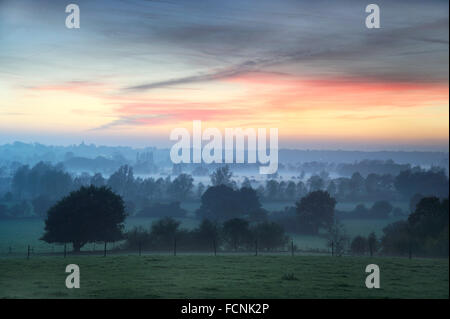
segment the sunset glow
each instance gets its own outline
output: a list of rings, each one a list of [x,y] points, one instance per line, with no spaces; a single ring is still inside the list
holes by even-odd
[[[221,29],[197,5],[192,8],[209,34],[200,33],[190,18],[181,19],[173,9],[160,4],[121,4],[135,14],[117,16],[115,11],[99,10],[95,5],[82,1],[84,25],[76,31],[66,29],[60,21],[65,16],[58,6],[49,5],[48,12],[33,9],[35,5],[22,6],[11,0],[0,5],[5,18],[0,20],[2,48],[0,54],[0,132],[3,142],[10,142],[14,135],[28,141],[37,141],[42,137],[62,144],[84,140],[112,144],[117,136],[131,145],[148,144],[168,145],[168,133],[175,127],[190,127],[193,120],[201,120],[209,127],[279,127],[281,146],[294,147],[305,142],[321,145],[351,148],[353,144],[376,148],[393,145],[409,145],[418,149],[434,148],[446,151],[449,137],[448,36],[448,20],[441,12],[442,2],[421,5],[429,12],[429,19],[421,18],[406,26],[400,15],[382,30],[370,32],[361,25],[359,15],[340,23],[336,22],[338,11],[331,17],[318,21],[308,18],[279,17],[281,26],[274,22],[263,27],[270,31],[263,38],[245,18],[264,19],[263,11],[239,14],[236,21],[229,20],[234,4],[215,7],[217,15],[228,22]],[[284,10],[315,12],[319,9],[306,3],[295,6],[288,1],[277,4]],[[241,37],[243,31],[257,38],[254,47],[245,45]],[[400,37],[408,28],[416,28],[422,39]],[[155,12],[156,18],[149,22],[139,12]],[[345,4],[356,14],[360,8],[351,1]],[[193,42],[185,42],[180,36],[184,29]],[[394,16],[401,8],[393,5],[388,14]],[[331,37],[338,31],[342,34],[339,44]],[[55,16],[58,10],[61,17],[46,19],[49,11]],[[167,28],[155,28],[161,18]],[[389,43],[391,37],[398,37],[398,43]],[[134,28],[128,24],[129,20],[136,21]],[[150,37],[147,42],[140,41],[145,36]],[[169,24],[176,21],[179,29]],[[19,16],[13,12],[27,13]]]

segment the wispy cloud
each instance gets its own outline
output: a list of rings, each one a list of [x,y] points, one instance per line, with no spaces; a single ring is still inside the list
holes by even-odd
[[[124,91],[142,91],[184,84],[200,83],[205,82],[219,80],[233,77],[238,75],[247,73],[257,71],[259,67],[263,65],[269,61],[259,60],[261,61],[247,61],[241,64],[217,71],[190,76],[172,79],[164,81],[160,81],[147,83],[136,86],[133,86],[124,88]]]
[[[160,121],[168,118],[168,115],[162,114],[156,115],[138,115],[122,116],[118,119],[98,127],[92,129],[89,131],[97,131],[120,127],[151,125],[160,122]]]

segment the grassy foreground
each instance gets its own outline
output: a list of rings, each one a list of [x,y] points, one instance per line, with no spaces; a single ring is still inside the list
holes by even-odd
[[[193,256],[148,256],[132,256],[71,256],[65,259],[61,257],[35,257],[29,260],[14,258],[0,259],[0,298],[449,298],[448,280],[449,274],[448,259],[415,259],[391,258],[304,256]],[[380,267],[381,277],[381,289],[367,289],[365,285],[365,266],[372,263],[376,264]],[[65,284],[66,275],[65,266],[72,263],[80,266],[81,289],[66,289]]]

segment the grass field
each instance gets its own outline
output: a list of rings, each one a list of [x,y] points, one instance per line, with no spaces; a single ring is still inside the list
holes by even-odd
[[[307,256],[204,256],[196,255],[168,256],[150,256],[71,256],[65,259],[61,257],[35,257],[30,259],[6,258],[0,260],[0,298],[385,298],[449,298],[448,282],[449,270],[448,259],[416,259],[390,258]],[[365,284],[365,266],[374,262],[380,267],[381,281],[381,289],[366,289]],[[65,284],[65,266],[72,263],[80,266],[81,289],[66,289]]]

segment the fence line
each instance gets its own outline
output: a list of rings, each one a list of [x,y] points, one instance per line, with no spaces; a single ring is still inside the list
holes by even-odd
[[[153,255],[174,256],[183,255],[238,256],[254,256],[254,257],[271,255],[278,256],[334,256],[338,257],[332,249],[296,249],[292,242],[286,249],[261,250],[256,241],[253,248],[233,250],[234,249],[217,249],[216,241],[212,241],[211,250],[199,249],[181,249],[177,241],[174,241],[172,248],[160,249],[145,249],[141,242],[135,249],[115,247],[109,250],[105,242],[102,250],[82,250],[77,253],[68,250],[67,244],[62,245],[62,251],[49,250],[40,250],[28,244],[25,250],[15,250],[14,246],[10,246],[7,253],[0,253],[0,258],[22,258],[31,259],[35,257],[51,256],[64,258],[72,256],[103,256],[101,257],[124,255],[133,255],[138,256]],[[347,251],[340,256],[378,257],[387,256],[392,255],[374,254],[373,251],[371,256],[369,251],[365,254],[359,255],[353,254]],[[411,259],[413,255],[406,251],[404,255],[394,255],[391,257],[402,257]]]

